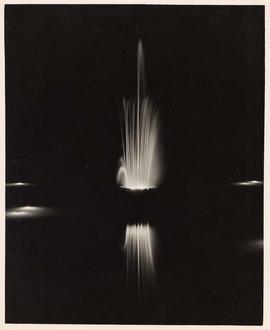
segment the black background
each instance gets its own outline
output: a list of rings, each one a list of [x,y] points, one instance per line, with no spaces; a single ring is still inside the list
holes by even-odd
[[[7,188],[7,207],[22,205],[40,205],[54,207],[58,215],[47,219],[23,220],[8,220],[6,238],[6,322],[73,323],[148,323],[175,324],[262,324],[262,251],[245,248],[246,242],[262,238],[262,187],[236,187],[230,183],[248,180],[263,180],[264,70],[264,6],[146,6],[10,5],[5,7],[6,115],[6,160],[7,182],[28,181],[35,183],[35,187]],[[136,92],[136,50],[139,37],[143,41],[146,65],[147,89],[160,109],[164,167],[163,180],[159,189],[152,192],[132,195],[118,189],[115,180],[121,149],[119,111],[123,96],[134,96]],[[147,221],[151,223],[158,237],[157,270],[157,286],[155,292],[141,301],[127,293],[125,282],[125,267],[122,247],[126,222]]]

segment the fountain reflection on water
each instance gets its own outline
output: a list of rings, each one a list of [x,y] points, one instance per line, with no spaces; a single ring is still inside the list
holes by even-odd
[[[129,284],[133,284],[137,286],[139,297],[143,291],[148,288],[154,283],[155,279],[154,251],[154,232],[148,223],[138,223],[136,224],[126,226],[125,238],[125,242],[124,247],[126,255],[127,275],[127,279]]]

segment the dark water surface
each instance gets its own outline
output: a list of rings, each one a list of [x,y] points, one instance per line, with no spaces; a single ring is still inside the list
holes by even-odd
[[[222,184],[218,185],[200,183],[181,186],[177,195],[164,185],[156,190],[143,193],[128,193],[115,187],[93,187],[85,185],[58,186],[52,190],[49,186],[17,187],[7,189],[7,208],[28,205],[47,206],[55,210],[53,215],[36,218],[7,218],[6,227],[6,323],[53,323],[186,324],[260,324],[262,319],[263,261],[263,250],[256,242],[262,239],[263,220],[262,215],[262,187],[240,187]],[[157,280],[154,290],[139,298],[127,289],[125,260],[123,247],[126,223],[148,221],[156,233],[156,266]]]

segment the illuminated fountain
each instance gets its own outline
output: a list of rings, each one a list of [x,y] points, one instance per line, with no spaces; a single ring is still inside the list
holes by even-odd
[[[117,183],[123,188],[129,190],[147,190],[157,188],[160,182],[161,172],[161,164],[159,135],[160,121],[158,112],[153,102],[146,93],[146,85],[143,49],[141,40],[139,40],[137,54],[137,94],[135,99],[123,99],[123,107],[120,115],[122,146],[122,150],[123,154],[121,158],[117,175]],[[153,230],[148,223],[137,223],[132,225],[128,224],[126,227],[124,248],[126,256],[127,274],[128,285],[136,290],[139,297],[145,294],[147,290],[155,281],[154,252],[154,234]],[[139,199],[136,199],[137,204]]]
[[[144,60],[142,43],[140,40],[138,44],[137,63],[137,96],[136,101],[123,99],[123,107],[120,120],[121,122],[121,129],[123,156],[120,159],[120,164],[117,176],[117,181],[122,188],[133,190],[144,190],[156,188],[159,184],[161,167],[160,160],[159,131],[160,122],[158,113],[152,101],[146,94],[146,89],[144,67]]]

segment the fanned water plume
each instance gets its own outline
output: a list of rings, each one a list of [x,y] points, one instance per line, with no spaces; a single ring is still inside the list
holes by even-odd
[[[138,44],[137,65],[137,100],[123,100],[123,110],[120,117],[121,125],[121,131],[123,155],[120,159],[120,163],[117,177],[117,181],[121,187],[131,190],[142,190],[155,188],[159,185],[161,167],[160,162],[159,129],[160,121],[158,112],[151,99],[146,94],[146,82],[144,70],[144,60],[142,43],[140,40]]]

